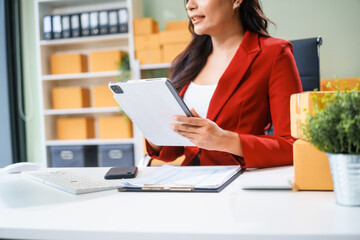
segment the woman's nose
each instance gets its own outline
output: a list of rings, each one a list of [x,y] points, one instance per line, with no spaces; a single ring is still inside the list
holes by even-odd
[[[196,0],[188,0],[186,4],[186,7],[187,11],[191,11],[195,9],[196,7]]]

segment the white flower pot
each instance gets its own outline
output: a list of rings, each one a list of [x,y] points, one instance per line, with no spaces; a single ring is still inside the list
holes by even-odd
[[[333,154],[327,153],[330,165],[331,172],[334,186],[334,190],[337,204],[345,206],[360,207],[360,155],[344,154]]]

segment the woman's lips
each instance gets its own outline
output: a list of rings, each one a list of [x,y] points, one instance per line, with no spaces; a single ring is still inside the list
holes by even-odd
[[[192,16],[191,18],[192,22],[194,25],[198,23],[204,19],[205,17],[206,16],[202,16],[196,15],[197,16]]]

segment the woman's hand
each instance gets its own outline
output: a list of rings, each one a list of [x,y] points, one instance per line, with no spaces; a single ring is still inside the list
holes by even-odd
[[[193,143],[200,148],[210,150],[223,151],[235,154],[236,155],[242,156],[242,150],[240,141],[239,137],[237,133],[221,129],[215,122],[205,118],[201,118],[193,108],[190,110],[194,117],[178,116],[174,116],[174,119],[181,123],[172,124],[171,127],[174,131],[183,136],[187,138]]]

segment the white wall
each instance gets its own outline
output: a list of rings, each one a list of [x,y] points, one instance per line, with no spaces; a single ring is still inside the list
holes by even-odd
[[[271,35],[277,37],[289,40],[299,39],[320,36],[323,38],[323,44],[320,49],[320,58],[321,78],[347,77],[360,76],[360,0],[262,0],[263,10],[268,17],[277,24],[276,30],[272,25],[270,31]]]

